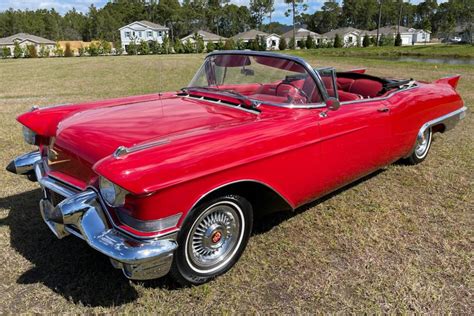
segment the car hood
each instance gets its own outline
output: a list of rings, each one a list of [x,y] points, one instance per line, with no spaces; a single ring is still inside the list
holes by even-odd
[[[52,169],[59,171],[86,181],[91,177],[91,166],[97,161],[111,154],[120,146],[130,147],[156,141],[167,141],[208,130],[215,130],[242,124],[255,120],[257,115],[227,106],[185,97],[174,96],[169,98],[90,109],[73,114],[59,123],[49,159]]]

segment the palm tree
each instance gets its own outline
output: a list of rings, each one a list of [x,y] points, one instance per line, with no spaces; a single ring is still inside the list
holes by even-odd
[[[296,36],[295,25],[296,6],[297,3],[303,3],[304,0],[285,0],[283,1],[287,4],[291,4],[292,6],[292,15],[293,33],[293,40],[296,44],[295,38]]]

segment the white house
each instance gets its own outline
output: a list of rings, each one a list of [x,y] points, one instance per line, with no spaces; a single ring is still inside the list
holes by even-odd
[[[257,30],[253,29],[248,31],[240,33],[232,37],[235,41],[241,40],[246,43],[250,41],[254,40],[258,37],[263,37],[266,43],[267,50],[279,50],[280,36],[276,34],[270,34]]]
[[[25,33],[19,33],[5,38],[0,38],[0,49],[6,47],[10,49],[10,54],[13,54],[15,42],[19,44],[21,48],[25,49],[28,45],[34,45],[38,53],[41,49],[41,47],[45,47],[47,49],[51,52],[55,48],[56,44],[54,41],[48,39],[33,35]]]
[[[341,38],[343,42],[343,47],[357,46],[357,43],[361,44],[363,36],[367,31],[357,29],[350,27],[343,27],[345,28],[340,28],[332,30],[321,35],[324,37],[328,39],[329,40],[334,41],[336,34],[338,34]]]
[[[220,41],[224,42],[228,39],[219,35],[202,30],[198,30],[200,31],[194,32],[192,33],[180,39],[180,40],[183,44],[187,42],[188,40],[192,43],[194,43],[195,39],[195,35],[196,33],[203,39],[205,46],[209,42],[217,43]]]
[[[299,28],[295,30],[295,36],[296,46],[298,47],[300,41],[304,40],[305,42],[307,39],[309,35],[317,45],[323,43],[324,37],[321,35],[315,32],[313,32],[304,28]],[[290,30],[282,35],[281,37],[285,39],[288,44],[292,39],[293,37],[293,30]]]
[[[413,45],[419,43],[425,43],[430,42],[431,38],[430,39],[431,32],[419,29],[409,28],[402,26],[387,26],[379,28],[379,38],[382,34],[385,36],[392,36],[394,39],[399,31],[402,41],[402,45]],[[366,33],[371,37],[375,38],[377,35],[377,29],[376,29]]]
[[[157,41],[161,44],[163,42],[163,38],[169,34],[169,28],[163,26],[158,24],[142,20],[144,21],[136,21],[124,26],[119,29],[121,38],[122,48],[126,51],[131,42],[137,44],[143,41],[150,42]]]

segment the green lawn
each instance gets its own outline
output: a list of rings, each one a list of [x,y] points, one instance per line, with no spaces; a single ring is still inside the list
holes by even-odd
[[[205,285],[191,288],[176,288],[168,279],[146,282],[130,282],[110,266],[108,260],[74,237],[57,240],[42,222],[37,203],[41,195],[37,185],[3,171],[1,175],[0,204],[0,289],[0,313],[40,312],[95,313],[186,313],[276,312],[289,314],[298,312],[391,313],[470,314],[474,309],[472,294],[473,289],[474,195],[474,117],[470,115],[452,132],[436,136],[430,155],[424,163],[413,167],[393,165],[323,199],[301,208],[295,213],[276,215],[257,223],[254,235],[240,261],[229,273]],[[14,118],[32,106],[67,103],[175,89],[186,86],[205,55],[170,55],[166,56],[139,56],[0,60],[0,166],[6,166],[10,159],[30,148],[22,142],[21,128]],[[433,80],[457,72],[463,76],[458,88],[468,106],[474,104],[474,66],[439,65],[329,56],[303,51],[298,53],[315,66],[332,66],[342,69],[367,67],[369,73],[384,76]]]
[[[386,57],[409,56],[437,57],[468,58],[474,58],[474,45],[450,45],[436,44],[434,45],[427,45],[405,46],[398,47],[392,46],[375,47],[375,46],[368,47],[336,48],[332,48],[316,49],[310,50],[311,54],[322,56],[336,56],[369,57]],[[296,54],[306,54],[306,52],[297,51]]]

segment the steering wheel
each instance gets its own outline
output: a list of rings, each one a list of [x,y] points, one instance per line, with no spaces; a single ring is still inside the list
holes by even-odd
[[[295,89],[300,95],[306,99],[306,103],[309,103],[310,101],[310,99],[306,93],[301,89],[297,87],[290,82],[280,82],[276,87],[276,94],[278,91],[278,89],[280,85],[284,84],[289,85]],[[295,99],[290,96],[288,96],[290,99],[290,103],[293,99]]]

